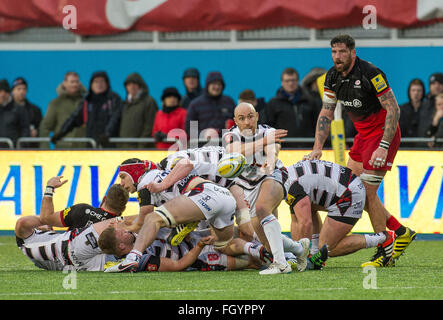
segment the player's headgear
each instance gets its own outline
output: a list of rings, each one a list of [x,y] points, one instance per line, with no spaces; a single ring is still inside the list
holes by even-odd
[[[123,172],[129,175],[131,178],[134,185],[138,185],[137,184],[141,176],[146,172],[157,168],[156,164],[153,162],[148,160],[142,161],[144,160],[137,159],[133,158],[135,159],[129,159],[125,161],[120,165],[119,169],[119,173]]]

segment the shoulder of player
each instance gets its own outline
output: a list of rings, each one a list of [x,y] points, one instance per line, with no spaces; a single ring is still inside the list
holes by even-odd
[[[357,58],[356,63],[360,64],[359,65],[359,67],[362,73],[369,76],[370,77],[376,76],[377,74],[381,74],[384,76],[385,76],[384,72],[379,68],[370,62],[362,59],[361,58]]]

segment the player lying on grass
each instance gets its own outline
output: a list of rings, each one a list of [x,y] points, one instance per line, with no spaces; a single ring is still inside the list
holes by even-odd
[[[62,176],[56,176],[48,180],[45,192],[42,200],[40,213],[40,219],[43,224],[56,227],[67,227],[70,229],[81,228],[94,223],[119,216],[124,212],[129,198],[129,194],[121,185],[115,184],[109,188],[99,208],[97,208],[85,203],[76,204],[62,210],[54,211],[53,195],[56,189],[64,185],[68,180],[62,180]]]
[[[157,166],[163,170],[171,170],[170,174],[160,183],[151,183],[146,186],[150,192],[157,193],[166,190],[176,182],[182,179],[193,172],[197,175],[228,189],[234,197],[237,205],[235,215],[236,222],[240,232],[240,236],[250,242],[254,236],[254,230],[250,221],[249,209],[244,199],[244,194],[242,189],[238,186],[234,184],[234,179],[227,179],[221,176],[217,169],[217,163],[226,153],[226,149],[218,146],[208,146],[204,147],[184,150],[173,153],[161,161]],[[182,227],[177,233],[172,240],[173,245],[179,242],[195,225],[188,225],[186,229]]]
[[[312,263],[311,268],[321,269],[328,256],[340,256],[352,253],[363,248],[382,246],[385,252],[392,252],[394,232],[388,231],[364,235],[347,235],[361,217],[365,202],[366,192],[364,186],[359,177],[353,174],[350,169],[331,162],[316,160],[305,160],[288,167],[288,179],[285,185],[287,189],[287,202],[291,209],[292,222],[297,224],[297,236],[311,238],[313,232],[312,209],[329,212],[320,231],[319,242],[320,250],[309,258]]]
[[[139,191],[139,197],[140,205],[150,207],[150,212],[154,211],[154,215],[148,214],[143,218],[138,217],[139,221],[144,221],[134,249],[122,263],[119,267],[122,271],[135,271],[137,267],[140,254],[153,240],[158,229],[162,227],[174,227],[177,223],[207,220],[215,234],[216,238],[214,246],[217,250],[231,256],[237,256],[245,253],[243,248],[237,246],[232,242],[233,234],[233,220],[236,204],[232,194],[226,189],[192,174],[177,182],[171,187],[164,191],[157,193],[152,193],[144,187],[151,182],[160,183],[168,176],[169,171],[153,170],[145,171],[146,167],[139,159],[129,159],[121,164],[119,175],[122,185],[131,193]],[[308,239],[304,245],[288,239],[292,246],[290,251],[296,253],[299,261],[299,271],[303,271],[306,266],[306,258],[309,250]],[[293,248],[297,244],[298,251]],[[153,206],[158,207],[155,211]]]

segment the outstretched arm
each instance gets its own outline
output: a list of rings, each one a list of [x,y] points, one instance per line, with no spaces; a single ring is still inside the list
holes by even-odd
[[[63,223],[62,223],[60,215],[54,211],[53,198],[53,194],[55,189],[60,187],[65,184],[68,180],[61,181],[62,176],[56,176],[48,180],[45,192],[42,200],[41,207],[40,218],[43,224],[59,227],[64,227]]]

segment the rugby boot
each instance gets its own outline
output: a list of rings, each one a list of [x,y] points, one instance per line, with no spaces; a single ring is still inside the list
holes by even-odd
[[[383,267],[390,266],[392,259],[395,234],[393,231],[384,231],[386,236],[386,240],[381,244],[377,245],[377,250],[373,257],[372,257],[370,261],[361,264],[361,267],[371,266],[378,267]]]
[[[268,268],[259,272],[260,275],[282,274],[287,274],[292,272],[292,268],[291,267],[287,262],[286,265],[281,264],[274,261]]]
[[[175,229],[173,229],[168,239],[172,246],[178,246],[189,233],[196,229],[199,223],[199,221],[194,221],[196,222],[192,222],[185,224],[181,224],[177,225]]]
[[[319,251],[311,256],[308,260],[308,264],[307,269],[312,270],[321,270],[325,265],[325,263],[328,258],[328,248],[327,244],[326,244],[321,247]]]
[[[406,231],[403,235],[399,236],[398,235],[394,241],[392,258],[395,260],[399,259],[409,245],[416,237],[417,233],[411,229],[407,227]]]

